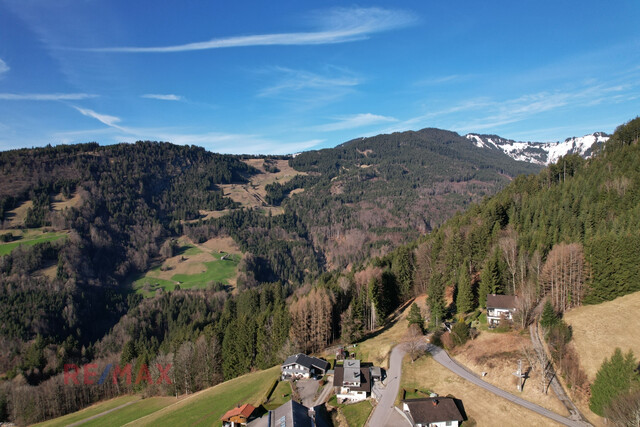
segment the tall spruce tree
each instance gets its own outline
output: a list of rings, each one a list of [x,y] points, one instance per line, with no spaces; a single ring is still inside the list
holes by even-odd
[[[444,283],[442,274],[440,272],[436,272],[431,276],[428,288],[428,297],[427,301],[430,309],[430,324],[436,326],[442,322],[445,312],[446,306],[444,298]]]
[[[471,284],[471,277],[469,271],[469,261],[467,258],[460,268],[458,273],[456,305],[458,314],[468,313],[474,309],[474,299]]]
[[[413,303],[410,308],[410,310],[407,318],[409,325],[409,327],[413,324],[417,325],[422,332],[424,332],[424,319],[421,313],[420,309],[416,303]]]

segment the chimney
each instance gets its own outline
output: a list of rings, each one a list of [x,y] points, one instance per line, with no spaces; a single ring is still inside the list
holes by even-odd
[[[439,400],[435,399],[431,401],[433,402],[432,403],[434,407],[438,405],[438,401]]]

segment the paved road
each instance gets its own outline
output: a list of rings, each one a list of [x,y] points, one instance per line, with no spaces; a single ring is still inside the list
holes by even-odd
[[[395,414],[394,403],[399,391],[401,375],[402,361],[406,351],[403,345],[398,345],[393,348],[390,356],[389,367],[387,371],[386,386],[382,393],[382,396],[370,417],[368,424],[369,427],[383,427],[396,424],[390,424],[390,419]]]
[[[547,409],[518,397],[499,388],[482,380],[459,364],[450,358],[446,351],[434,345],[427,344],[427,349],[433,356],[436,361],[448,369],[467,380],[501,397],[564,425],[574,427],[584,427],[586,424],[582,422],[578,422],[562,416]]]

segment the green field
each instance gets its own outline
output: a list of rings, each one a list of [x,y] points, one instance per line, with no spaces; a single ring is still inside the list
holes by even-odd
[[[47,232],[43,233],[40,229],[29,230],[25,233],[13,229],[10,233],[15,237],[19,237],[19,240],[5,243],[0,243],[0,256],[9,254],[16,248],[21,245],[35,245],[41,243],[55,241],[66,237],[68,233],[62,232]],[[9,234],[6,231],[4,234]]]
[[[176,400],[176,397],[154,397],[142,399],[137,395],[124,396],[99,403],[80,411],[39,424],[43,427],[60,427],[81,421],[131,402],[128,405],[81,424],[85,426],[108,426],[129,424],[134,425],[175,426],[221,426],[220,418],[226,412],[239,404],[250,403],[256,407],[260,406],[267,390],[280,375],[280,367],[276,366],[270,369],[249,374],[239,377],[202,391]],[[273,393],[286,393],[286,387],[280,387],[281,382]],[[288,383],[284,382],[287,387],[291,391]]]
[[[279,382],[272,394],[268,403],[264,405],[265,409],[272,410],[291,400],[292,389],[289,381],[279,381]]]
[[[332,406],[338,408],[347,421],[349,427],[363,427],[373,409],[370,399],[361,402],[350,404],[340,404],[338,403],[335,395],[330,398],[328,403]]]
[[[81,421],[90,417],[112,409],[130,402],[132,402],[140,399],[140,397],[136,395],[126,395],[95,404],[80,411],[76,412],[35,425],[41,427],[61,427]]]
[[[153,413],[178,401],[175,397],[152,397],[146,399],[140,400],[127,406],[117,410],[111,413],[82,424],[83,426],[92,427],[105,427],[117,425],[123,425]]]
[[[239,404],[249,403],[257,407],[263,402],[259,402],[272,384],[274,379],[280,375],[280,367],[276,366],[270,369],[249,374],[231,380],[198,393],[171,406],[160,410],[130,424],[134,425],[173,426],[181,425],[198,426],[221,426],[220,417],[226,412]],[[111,414],[106,416],[111,419]]]
[[[169,276],[167,272],[162,272],[160,266],[153,268],[141,277],[134,280],[132,284],[133,289],[144,296],[149,297],[153,296],[158,288],[168,292],[174,290],[178,284],[181,289],[204,288],[211,282],[218,282],[229,285],[229,280],[235,276],[237,267],[240,260],[240,256],[236,254],[223,254],[215,252],[205,252],[199,248],[194,246],[182,247],[179,253],[183,260],[178,267],[181,268],[199,266],[200,272],[195,274],[177,273]],[[189,257],[206,254],[211,261],[193,261]],[[225,259],[221,259],[224,255]]]

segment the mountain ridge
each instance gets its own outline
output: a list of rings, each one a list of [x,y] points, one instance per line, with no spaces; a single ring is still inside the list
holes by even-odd
[[[556,162],[559,158],[568,154],[578,154],[585,158],[591,157],[595,149],[599,147],[609,139],[611,136],[603,132],[596,132],[580,137],[571,137],[567,138],[563,141],[551,142],[527,142],[508,139],[492,134],[467,133],[464,137],[472,142],[478,147],[482,148],[497,149],[503,152],[515,160],[542,165],[548,165]]]

